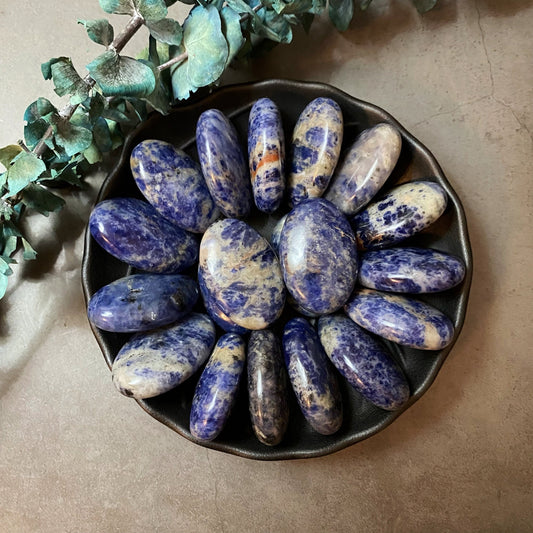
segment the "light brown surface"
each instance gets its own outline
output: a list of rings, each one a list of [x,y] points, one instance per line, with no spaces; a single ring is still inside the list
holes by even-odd
[[[439,1],[439,8],[420,19],[406,2],[374,1],[368,12],[358,15],[349,31],[339,35],[326,23],[317,24],[309,38],[299,33],[294,44],[279,48],[247,70],[229,74],[228,81],[284,77],[323,81],[385,108],[432,150],[465,205],[474,254],[474,278],[465,327],[456,345],[430,391],[389,428],[370,439],[334,455],[318,459],[268,463],[250,461],[195,446],[149,417],[132,401],[115,392],[106,366],[87,324],[80,283],[81,237],[102,173],[90,177],[90,193],[68,193],[69,208],[60,215],[40,220],[33,232],[40,260],[20,268],[0,309],[0,528],[1,532],[294,532],[363,532],[533,531],[532,333],[532,255],[533,7],[532,1]],[[40,79],[39,63],[57,55],[71,55],[79,66],[98,54],[98,46],[87,39],[75,19],[101,17],[96,0],[34,2],[2,0],[0,7],[0,147],[22,136],[22,117],[25,107],[38,96],[52,96],[52,87]]]

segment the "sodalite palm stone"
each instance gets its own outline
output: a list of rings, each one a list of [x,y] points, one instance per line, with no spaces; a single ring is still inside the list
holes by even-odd
[[[318,322],[318,329],[319,337],[327,355],[334,365],[353,387],[357,390],[368,400],[379,407],[386,410],[397,410],[409,399],[409,385],[402,370],[389,354],[385,346],[372,337],[349,318],[343,315],[328,315],[320,318]]]
[[[395,295],[367,289],[356,289],[345,307],[345,311],[353,321],[362,327],[388,340],[403,345],[424,350],[439,350],[445,347],[453,340],[454,332],[454,327],[450,319],[440,311],[426,303],[400,295]]]
[[[255,204],[260,211],[267,213],[272,213],[278,209],[282,200],[285,188],[284,162],[285,158],[285,143],[280,112],[275,103],[266,97],[256,101],[250,112],[248,130],[248,153],[250,173]]]
[[[196,282],[187,276],[179,275],[135,274],[117,280],[101,288],[91,297],[88,307],[88,319],[97,327],[106,331],[117,332],[133,332],[149,330],[175,322],[190,313],[198,298],[198,287]]]
[[[266,328],[281,316],[285,301],[285,293],[279,260],[267,241],[258,232],[242,221],[234,219],[225,219],[214,224],[205,232],[200,245],[199,273],[202,277],[208,299],[228,317],[230,321],[246,329],[254,330]]]
[[[367,288],[391,292],[406,293],[429,293],[447,290],[457,285],[465,278],[465,266],[462,260],[458,257],[431,249],[409,247],[370,251],[363,254],[360,263],[358,279],[359,284]]]
[[[192,402],[190,417],[190,431],[193,437],[200,440],[209,441],[214,439],[218,436],[229,416],[238,391],[239,381],[243,370],[245,359],[245,342],[238,334],[228,333],[220,338],[197,384]]]
[[[242,218],[249,214],[253,203],[251,186],[248,174],[247,164],[234,126],[222,112],[216,109],[209,109],[201,114],[197,122],[196,135],[197,148],[202,171],[209,190],[216,204],[227,217]]]
[[[425,229],[439,218],[445,210],[447,205],[447,195],[443,188],[437,183],[425,181],[417,181],[404,184],[396,187],[358,213],[353,219],[358,245],[361,250],[382,248],[401,241]]]
[[[166,142],[158,140],[144,140],[134,148],[130,158],[130,164],[133,176],[137,185],[144,196],[156,209],[161,215],[182,228],[195,233],[203,233],[221,214],[212,199],[198,164],[184,152]]]
[[[294,318],[287,323],[284,330],[282,343],[284,356],[291,384],[303,414],[314,430],[321,434],[328,435],[335,433],[340,427],[343,419],[342,402],[336,376],[332,367],[323,349],[316,332],[305,318]]]
[[[207,359],[215,342],[215,326],[207,315],[194,313],[176,324],[152,331],[134,335],[119,352],[112,366],[113,383],[122,394],[139,399],[153,397],[173,389],[194,374]]]
[[[91,234],[100,246],[110,254],[122,261],[141,270],[158,273],[176,273],[185,269],[197,262],[199,245],[194,235],[174,225],[161,216],[150,204],[134,198],[114,198],[103,201],[96,205],[90,216],[89,225]]]
[[[291,166],[287,184],[289,202],[292,207],[307,199],[319,197],[325,192],[338,161],[342,144],[343,132],[343,119],[342,112],[338,104],[331,99],[320,97],[310,102],[302,112],[296,124],[293,132],[291,150]]]
[[[340,308],[347,300],[355,285],[357,274],[357,254],[355,236],[348,221],[333,204],[323,199],[313,199],[304,202],[295,207],[288,215],[282,230],[279,245],[279,255],[286,287],[297,305],[314,315],[331,313]]]
[[[272,231],[270,239],[270,245],[279,257],[279,246],[281,235],[281,233],[288,215],[284,215],[275,225]]]
[[[372,199],[381,188],[393,170],[398,160],[402,147],[401,135],[395,127],[389,124],[382,123],[362,132],[345,156],[335,172],[327,192],[325,198],[333,203],[347,216],[353,216]]]
[[[275,334],[271,330],[252,331],[248,340],[247,368],[249,403],[249,409],[254,431],[258,439],[263,443],[270,446],[279,444],[284,436],[289,420],[288,388],[288,381],[279,342]]]

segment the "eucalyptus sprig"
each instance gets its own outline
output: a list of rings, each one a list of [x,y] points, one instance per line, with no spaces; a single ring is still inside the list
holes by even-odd
[[[69,98],[63,109],[57,109],[48,99],[41,97],[29,105],[24,114],[24,140],[0,149],[0,163],[6,170],[0,173],[0,299],[4,296],[17,252],[21,249],[23,260],[35,259],[37,254],[20,229],[22,217],[26,209],[46,215],[60,209],[65,203],[63,198],[49,190],[49,186],[61,182],[80,187],[89,167],[102,160],[104,155],[120,146],[127,130],[144,120],[151,110],[166,114],[175,100],[185,100],[200,88],[216,84],[234,58],[247,56],[258,42],[291,43],[293,36],[293,27],[300,25],[308,32],[315,16],[327,11],[334,26],[341,31],[347,29],[353,17],[355,3],[362,10],[368,8],[372,0],[308,0],[197,0],[180,0],[192,7],[183,25],[168,16],[168,8],[178,0],[98,0],[105,13],[126,15],[130,17],[124,29],[117,36],[108,19],[80,20],[91,40],[104,47],[104,51],[86,66],[88,74],[81,77],[68,56],[55,57],[42,64],[41,70],[45,79],[52,81],[56,95]],[[124,46],[143,25],[149,30],[148,47],[139,57],[133,58],[122,54]],[[433,8],[438,0],[411,0],[420,13]]]

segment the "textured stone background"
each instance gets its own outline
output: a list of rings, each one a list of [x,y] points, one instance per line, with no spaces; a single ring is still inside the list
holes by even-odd
[[[195,446],[146,415],[133,401],[119,395],[111,385],[110,375],[87,324],[80,282],[82,233],[103,172],[93,173],[88,194],[69,193],[69,207],[60,215],[40,220],[32,232],[41,259],[20,269],[0,307],[0,530],[8,532],[250,532],[337,531],[394,532],[532,531],[533,525],[533,398],[531,394],[532,236],[531,232],[533,155],[533,2],[526,0],[439,1],[439,7],[420,19],[407,1],[374,0],[371,9],[358,15],[347,33],[337,34],[328,23],[318,22],[310,38],[299,33],[291,46],[279,48],[244,71],[229,73],[226,82],[279,77],[324,81],[386,109],[433,151],[466,208],[475,261],[474,279],[466,322],[459,340],[430,391],[389,428],[370,439],[338,453],[318,459],[271,463],[253,462]],[[48,1],[2,0],[0,7],[0,146],[17,140],[22,134],[23,109],[38,96],[53,96],[51,86],[40,78],[40,63],[53,56],[70,55],[81,66],[98,53],[98,46],[87,39],[75,20],[101,17],[97,0]]]

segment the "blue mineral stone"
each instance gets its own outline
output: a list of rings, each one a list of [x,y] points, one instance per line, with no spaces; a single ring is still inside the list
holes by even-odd
[[[249,214],[253,203],[251,186],[248,174],[247,164],[239,142],[237,132],[231,122],[220,110],[211,109],[202,113],[198,120],[196,131],[196,142],[200,163],[207,186],[216,204],[227,217],[242,218]]]
[[[357,254],[355,237],[348,221],[332,203],[323,199],[313,199],[301,203],[289,213],[282,230],[279,246],[279,255],[286,287],[296,303],[311,314],[317,315],[331,313],[343,306],[350,295],[355,285],[357,274]]]
[[[255,102],[250,112],[248,131],[248,153],[250,173],[255,204],[260,211],[267,213],[272,213],[278,209],[282,200],[285,188],[284,164],[285,152],[285,143],[280,112],[275,103],[266,97]]]
[[[229,319],[225,313],[217,306],[215,301],[211,298],[204,282],[202,272],[198,271],[198,282],[203,301],[207,312],[211,318],[220,328],[229,333],[245,334],[249,332],[249,330],[240,326],[239,326]]]
[[[273,250],[279,255],[279,244],[281,236],[281,233],[287,217],[285,214],[275,225],[272,231],[270,239],[270,244]]]
[[[142,193],[161,215],[183,229],[197,233],[202,233],[221,215],[210,194],[198,164],[184,152],[166,142],[158,140],[145,140],[138,144],[134,149],[131,155],[130,162],[131,170],[136,183]]]
[[[353,387],[372,403],[385,410],[397,410],[409,399],[409,385],[402,370],[390,355],[384,345],[376,340],[349,318],[343,315],[328,315],[320,318],[318,322],[318,331],[320,340],[327,355],[334,365]]]
[[[186,276],[180,275],[135,274],[117,280],[101,288],[91,297],[88,307],[88,319],[97,327],[106,331],[117,332],[134,332],[150,330],[175,322],[190,313],[198,298],[198,286],[194,280]]]
[[[343,135],[343,118],[341,109],[336,102],[328,98],[319,97],[309,103],[299,117],[293,132],[291,150],[291,163],[287,186],[290,206],[295,206],[306,199],[320,197],[327,188],[339,158]]]
[[[425,229],[439,218],[445,210],[447,205],[447,195],[443,188],[437,183],[425,181],[417,181],[403,184],[396,187],[358,213],[353,219],[358,245],[361,250],[383,248],[401,241]]]
[[[337,206],[341,212],[347,216],[353,216],[372,199],[381,188],[393,170],[399,158],[402,143],[400,132],[393,126],[384,122],[362,132],[345,156],[335,172],[325,197]]]
[[[248,342],[247,367],[249,406],[253,429],[257,437],[262,443],[272,446],[280,443],[287,428],[289,417],[288,390],[288,382],[279,342],[275,334],[271,330],[252,331]]]
[[[102,201],[96,205],[90,216],[89,224],[90,232],[99,245],[110,254],[122,261],[141,270],[158,273],[175,273],[185,269],[197,262],[199,245],[193,234],[176,226],[165,219],[149,204],[140,200],[131,198],[115,198]]]
[[[363,286],[368,288],[391,292],[406,293],[429,293],[447,290],[457,285],[465,278],[465,265],[460,258],[449,254],[430,249],[409,247],[369,251],[363,254],[360,263],[358,282]]]
[[[403,345],[424,350],[439,350],[450,344],[454,335],[454,327],[450,319],[440,311],[426,303],[408,297],[366,289],[356,289],[345,306],[345,311],[355,323],[373,333],[393,342]]]
[[[229,416],[238,391],[239,381],[243,370],[245,359],[245,342],[239,335],[232,333],[227,333],[219,339],[195,389],[190,416],[190,431],[193,437],[200,440],[209,441],[214,439],[218,436]]]
[[[284,330],[282,342],[284,356],[291,384],[303,414],[311,426],[319,433],[326,435],[334,434],[341,426],[343,417],[342,412],[342,401],[335,373],[323,349],[316,332],[305,318],[294,318],[287,323]]]
[[[112,366],[112,376],[114,384],[122,394],[139,399],[153,397],[173,389],[194,374],[207,359],[215,342],[215,326],[206,314],[193,313],[177,323],[167,327],[134,335],[120,350]]]
[[[234,219],[224,219],[213,224],[204,234],[200,247],[199,271],[205,290],[202,290],[218,309],[232,322],[246,329],[254,330],[266,328],[281,316],[285,301],[285,293],[279,260],[267,241],[254,229],[242,221]]]

